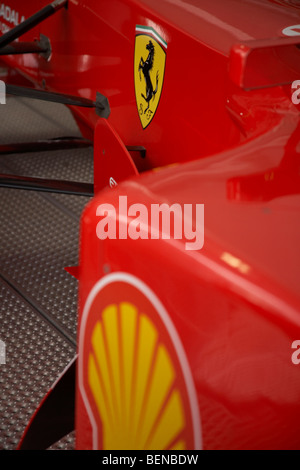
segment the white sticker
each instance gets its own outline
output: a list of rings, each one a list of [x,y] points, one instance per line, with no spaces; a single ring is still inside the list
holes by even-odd
[[[112,188],[117,186],[117,182],[115,181],[113,177],[111,177],[109,181],[109,186]]]
[[[296,25],[295,25],[284,28],[282,31],[283,34],[290,37],[299,36],[300,36],[300,24]]]

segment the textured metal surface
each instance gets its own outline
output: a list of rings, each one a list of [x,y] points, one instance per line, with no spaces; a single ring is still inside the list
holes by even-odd
[[[2,280],[0,287],[0,295],[1,305],[0,309],[1,339],[6,345],[6,364],[0,366],[0,385],[1,389],[0,404],[0,449],[14,449],[18,442],[32,414],[54,380],[61,372],[74,355],[74,348],[33,309]]]
[[[49,387],[63,370],[76,352],[77,306],[77,281],[64,271],[64,266],[76,265],[78,261],[78,239],[79,219],[85,205],[90,199],[83,197],[46,194],[7,189],[0,189],[0,339],[6,343],[6,365],[0,364],[0,449],[15,449],[29,419]],[[25,142],[62,136],[81,136],[70,112],[64,106],[25,99],[8,98],[7,105],[0,107],[0,143]],[[4,155],[0,157],[0,172],[48,178],[93,182],[93,149],[81,149],[36,153],[21,155]],[[72,449],[74,445],[74,432],[55,445],[50,449]]]
[[[77,265],[78,227],[78,221],[68,216],[57,207],[51,204],[49,199],[43,198],[36,193],[3,189],[0,193],[1,204],[5,207],[5,211],[0,213],[1,239],[0,272],[6,280],[15,286],[22,295],[38,309],[48,316],[51,321],[55,322],[67,336],[76,339],[77,296],[76,295],[77,281],[69,276],[64,270],[64,266]]]
[[[50,447],[49,450],[73,450],[75,445],[75,432],[69,434],[62,439],[61,440]]]

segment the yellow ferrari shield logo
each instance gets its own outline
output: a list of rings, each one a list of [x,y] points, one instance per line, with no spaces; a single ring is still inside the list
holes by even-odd
[[[143,129],[147,127],[153,119],[159,103],[162,91],[165,68],[167,43],[152,27],[136,25],[136,31],[134,69],[134,77],[136,101],[140,119]]]

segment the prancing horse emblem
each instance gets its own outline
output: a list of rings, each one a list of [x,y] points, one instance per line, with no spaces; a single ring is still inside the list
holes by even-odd
[[[136,26],[135,61],[134,75],[135,85],[135,90],[137,106],[140,119],[143,129],[149,125],[155,114],[161,97],[165,67],[167,43],[156,32],[152,27]]]
[[[150,107],[149,103],[152,98],[154,99],[158,89],[159,74],[157,70],[156,77],[156,87],[154,91],[152,83],[150,76],[150,72],[153,67],[153,65],[155,50],[154,46],[151,40],[150,40],[146,47],[149,53],[147,58],[145,62],[141,56],[139,67],[139,72],[142,70],[145,79],[146,87],[146,97],[142,92],[141,95],[148,104],[144,112],[144,115]],[[140,74],[140,81],[141,79],[141,72]]]

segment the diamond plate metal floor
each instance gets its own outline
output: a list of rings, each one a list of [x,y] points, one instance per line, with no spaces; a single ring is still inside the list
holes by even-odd
[[[64,271],[64,266],[77,265],[79,219],[88,198],[0,188],[0,340],[6,343],[6,364],[0,364],[0,449],[15,449],[29,419],[47,390],[74,356],[76,351],[77,308],[77,281]],[[6,105],[0,105],[0,144],[16,142],[30,142],[62,136],[81,136],[68,108],[60,105],[25,99],[18,99],[9,97]],[[38,177],[93,182],[93,148],[71,150],[0,156],[0,172],[27,175]],[[74,445],[74,432],[55,445],[50,449],[72,449]]]

